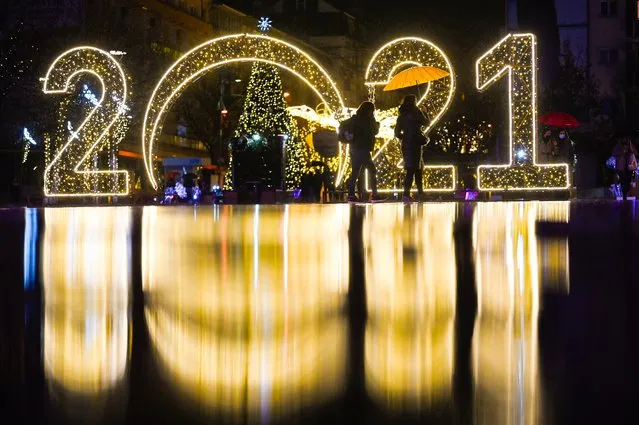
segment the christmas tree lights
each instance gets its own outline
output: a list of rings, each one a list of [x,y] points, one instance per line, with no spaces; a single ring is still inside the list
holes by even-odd
[[[163,76],[155,88],[146,110],[142,135],[145,164],[152,186],[157,189],[158,183],[152,171],[153,155],[153,147],[160,135],[164,119],[169,108],[187,86],[209,70],[233,62],[257,61],[279,66],[291,72],[305,82],[314,91],[333,113],[339,112],[344,106],[341,94],[327,72],[306,53],[291,44],[266,35],[250,34],[236,34],[211,40],[192,49],[175,62]]]
[[[244,104],[244,109],[235,132],[235,136],[257,135],[268,143],[276,140],[284,144],[285,178],[285,185],[288,190],[300,187],[302,175],[308,172],[310,162],[308,152],[309,148],[304,141],[298,135],[296,123],[288,110],[283,95],[281,79],[275,66],[260,62],[254,62]],[[229,174],[225,181],[230,182]]]
[[[128,125],[126,115],[127,85],[126,76],[121,66],[114,57],[107,52],[93,47],[83,46],[68,50],[57,57],[48,70],[44,82],[43,92],[47,94],[69,94],[80,88],[81,77],[90,74],[99,81],[101,88],[99,98],[89,90],[87,85],[83,84],[80,92],[85,104],[75,102],[73,97],[67,95],[61,102],[58,113],[59,119],[54,146],[47,140],[45,148],[49,155],[44,176],[44,192],[46,197],[71,197],[127,195],[129,190],[128,171],[117,171],[117,160],[110,159],[110,170],[98,170],[98,153],[108,146],[112,158],[114,148],[124,135]],[[67,130],[73,127],[68,119],[71,106],[79,106],[84,113],[84,119],[75,130]]]
[[[432,66],[450,73],[447,77],[428,83],[425,92],[417,102],[428,111],[430,120],[428,126],[422,130],[427,135],[440,120],[451,104],[455,89],[455,72],[449,59],[439,47],[427,40],[414,37],[407,37],[393,40],[380,48],[370,61],[365,74],[366,83],[371,89],[371,96],[374,101],[374,87],[387,84],[400,69],[409,65],[418,66]],[[374,156],[378,170],[378,186],[380,192],[397,192],[402,190],[403,170],[396,165],[401,164],[401,142],[395,139],[393,131],[379,132],[384,141],[376,144],[376,152]],[[423,183],[425,192],[433,192],[454,191],[456,186],[456,168],[452,165],[431,165],[423,167]],[[381,127],[392,130],[395,124],[397,107],[390,110],[382,112]]]
[[[537,146],[536,41],[534,34],[509,34],[478,59],[476,63],[476,86],[482,92],[507,73],[509,82],[508,106],[509,110],[509,164],[495,165],[491,164],[479,165],[477,172],[477,181],[479,190],[488,191],[513,190],[531,191],[542,190],[565,190],[570,187],[569,164],[537,164],[536,150]]]

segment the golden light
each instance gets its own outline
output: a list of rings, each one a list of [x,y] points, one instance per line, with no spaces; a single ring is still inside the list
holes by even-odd
[[[430,82],[418,103],[426,106],[431,115],[428,126],[422,131],[426,134],[437,125],[450,106],[456,89],[456,76],[451,62],[443,50],[428,40],[415,37],[405,37],[393,40],[381,47],[373,56],[368,65],[365,76],[365,84],[370,87],[370,92],[374,96],[376,86],[385,86],[400,69],[408,65],[434,67],[448,74],[446,77]],[[390,115],[388,124],[382,121],[382,127],[387,126],[390,131],[380,135],[381,140],[376,143],[374,156],[378,170],[378,186],[380,192],[392,193],[402,191],[403,166],[398,167],[402,159],[401,144],[394,136],[394,127],[398,111],[396,107],[387,111]],[[423,186],[425,192],[450,192],[456,189],[456,167],[452,165],[430,165],[423,168]]]
[[[100,98],[78,127],[64,140],[59,141],[59,146],[45,169],[44,180],[44,194],[48,197],[71,197],[127,195],[129,191],[128,172],[115,170],[92,170],[91,160],[108,143],[117,144],[126,131],[126,119],[125,115],[128,92],[125,73],[118,61],[106,51],[88,46],[82,46],[68,50],[56,58],[49,68],[44,79],[43,91],[47,94],[60,94],[69,93],[70,89],[82,75],[91,74],[99,80],[101,87],[101,94]],[[62,115],[58,124],[58,137],[62,138],[68,118]],[[61,111],[66,115],[69,99],[61,104]]]
[[[538,424],[541,399],[540,394],[538,339],[538,320],[542,280],[540,274],[544,262],[556,262],[568,257],[568,251],[551,258],[539,258],[539,242],[536,235],[535,226],[538,220],[568,221],[569,202],[527,202],[523,203],[478,203],[475,211],[473,235],[474,242],[478,306],[478,315],[473,336],[473,377],[475,389],[474,407],[477,424]],[[568,266],[567,262],[552,265],[554,269]]]
[[[143,286],[148,303],[145,313],[152,344],[163,369],[162,374],[175,383],[179,393],[206,410],[215,409],[233,417],[248,414],[248,422],[257,422],[263,415],[278,417],[294,414],[302,406],[334,398],[340,394],[344,375],[346,325],[339,312],[348,286],[348,248],[347,244],[348,208],[342,205],[329,206],[299,206],[240,208],[214,208],[195,212],[146,207],[143,218]]]
[[[456,273],[453,228],[456,208],[455,204],[425,204],[415,208],[393,205],[379,205],[367,212],[364,227],[364,247],[366,254],[366,290],[369,321],[366,336],[366,381],[369,392],[378,402],[391,409],[404,408],[418,409],[451,399],[454,352],[454,322],[456,306]]]
[[[146,170],[153,187],[157,188],[158,184],[152,171],[153,158],[153,148],[159,137],[166,114],[183,90],[210,70],[229,63],[242,62],[264,62],[284,68],[302,80],[313,90],[332,113],[338,113],[345,107],[339,90],[327,72],[308,54],[291,44],[273,37],[256,34],[235,34],[214,39],[195,47],[180,58],[166,71],[156,86],[146,108],[142,136],[142,144]]]
[[[44,305],[44,363],[45,375],[51,384],[55,383],[66,391],[79,394],[100,395],[113,388],[125,379],[129,353],[129,309],[131,285],[130,266],[130,210],[126,208],[79,208],[75,209],[45,209],[46,224],[42,249],[42,266]]]
[[[476,62],[476,86],[482,92],[502,77],[508,75],[509,162],[505,164],[486,164],[478,166],[477,173],[478,189],[484,191],[492,191],[515,190],[519,191],[564,190],[570,188],[569,165],[565,163],[557,164],[537,164],[537,136],[536,37],[532,34],[509,34],[480,57]]]

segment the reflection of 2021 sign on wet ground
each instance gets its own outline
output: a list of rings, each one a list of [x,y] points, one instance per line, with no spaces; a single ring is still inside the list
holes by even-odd
[[[44,187],[46,196],[54,197],[127,195],[129,191],[128,171],[103,170],[95,171],[89,165],[118,121],[123,119],[126,111],[127,87],[125,73],[116,59],[106,51],[91,47],[78,47],[62,53],[50,67],[44,80],[44,93],[68,93],[83,74],[93,74],[101,83],[101,96],[79,126],[56,152],[46,168]],[[568,164],[536,164],[537,133],[536,62],[536,42],[533,34],[510,34],[500,41],[476,61],[476,81],[478,90],[484,90],[506,74],[509,81],[509,163],[480,165],[477,170],[478,188],[487,191],[512,190],[564,190],[570,187]],[[146,170],[152,186],[157,189],[158,184],[153,172],[153,152],[160,135],[167,112],[186,87],[210,70],[234,62],[259,61],[276,65],[293,73],[307,84],[319,97],[331,116],[340,116],[346,109],[340,92],[328,73],[306,53],[289,43],[265,35],[239,34],[214,39],[187,52],[168,69],[157,84],[146,107],[142,131],[142,148]],[[374,90],[374,86],[386,84],[400,67],[408,65],[434,66],[447,71],[449,76],[429,83],[422,99],[435,114],[427,131],[436,125],[451,104],[455,88],[455,73],[449,60],[441,49],[426,40],[418,38],[400,38],[385,45],[376,52],[367,69],[364,82]],[[456,166],[451,164],[427,165],[424,170],[425,189],[429,191],[454,191],[456,182]],[[338,183],[346,174],[348,159],[344,149],[340,149]],[[392,141],[392,137],[386,140],[374,157],[379,157]],[[90,177],[92,190],[88,191],[86,181]],[[62,173],[66,184],[57,184]]]

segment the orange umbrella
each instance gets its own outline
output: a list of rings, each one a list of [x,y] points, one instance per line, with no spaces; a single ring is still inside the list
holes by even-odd
[[[450,75],[447,71],[435,67],[427,66],[419,66],[407,69],[395,75],[383,89],[385,91],[389,91],[401,89],[403,88],[416,86],[438,80]]]

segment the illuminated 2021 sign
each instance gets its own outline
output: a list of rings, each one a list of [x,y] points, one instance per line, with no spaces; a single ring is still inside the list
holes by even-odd
[[[68,93],[81,76],[92,73],[102,84],[101,96],[82,122],[56,152],[45,172],[45,196],[55,197],[128,195],[129,191],[128,171],[95,170],[89,166],[90,161],[104,145],[104,141],[126,112],[127,87],[125,74],[117,60],[109,52],[92,47],[78,47],[62,53],[50,67],[44,80],[44,93]],[[185,54],[168,69],[157,84],[146,107],[141,137],[145,167],[152,186],[157,189],[159,185],[153,173],[154,146],[158,141],[167,112],[187,87],[210,70],[234,62],[260,61],[284,68],[302,80],[317,94],[330,116],[341,116],[347,110],[337,86],[325,69],[305,52],[287,42],[269,36],[254,34],[239,34],[217,38],[200,45]],[[537,107],[536,88],[535,37],[531,34],[514,34],[506,37],[478,59],[476,68],[477,88],[482,91],[506,74],[509,78],[510,162],[505,164],[479,166],[477,172],[479,190],[561,190],[570,187],[568,164],[536,164],[536,119]],[[447,77],[429,84],[420,102],[426,102],[435,115],[426,132],[436,125],[451,104],[455,88],[455,74],[449,59],[442,50],[427,40],[409,37],[397,39],[385,45],[375,53],[366,71],[366,83],[370,88],[387,83],[400,67],[407,65],[436,66],[448,72]],[[456,181],[456,168],[453,164],[429,165],[424,170],[424,186],[426,191],[454,191]],[[346,175],[348,157],[341,148],[338,182]],[[383,157],[393,138],[389,136],[374,157]],[[65,184],[53,184],[55,175],[60,180],[61,174]],[[85,180],[90,177],[92,183],[89,191]]]

